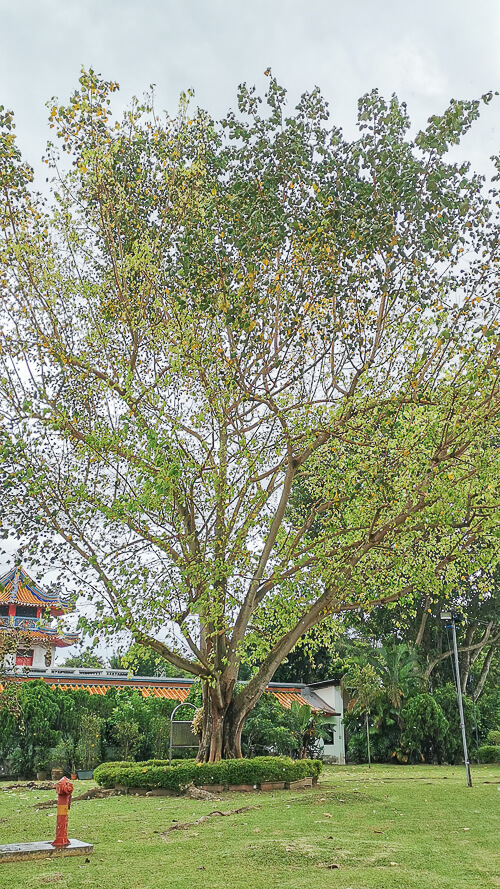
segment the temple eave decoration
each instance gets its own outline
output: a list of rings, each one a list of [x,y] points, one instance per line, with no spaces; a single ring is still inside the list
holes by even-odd
[[[20,640],[20,647],[15,658],[15,665],[35,668],[43,666],[52,667],[56,648],[69,647],[79,641],[79,634],[66,632],[58,626],[51,626],[50,621],[74,609],[69,597],[65,598],[52,590],[46,590],[30,577],[22,566],[15,566],[0,577],[0,628],[5,632],[18,632]],[[21,639],[23,633],[29,635],[29,641]]]
[[[54,630],[45,628],[37,630],[31,631],[30,634],[33,642],[44,644],[55,645],[58,649],[76,644],[80,639],[79,634],[65,633]]]
[[[64,598],[54,591],[44,589],[28,575],[22,566],[14,567],[0,577],[0,604],[16,604],[32,606],[45,609],[50,608],[52,616],[66,613],[72,609],[70,597]]]

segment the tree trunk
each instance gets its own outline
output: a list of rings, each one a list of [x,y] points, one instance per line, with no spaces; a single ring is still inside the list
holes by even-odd
[[[220,690],[209,686],[206,682],[203,689],[204,707],[204,717],[201,740],[197,757],[198,762],[216,762],[222,759],[242,758],[241,743],[241,735],[244,722],[252,708],[242,709],[235,706],[232,696],[233,688],[227,690],[226,695],[221,695]]]
[[[427,622],[428,615],[429,601],[429,597],[426,597],[425,606],[421,618],[419,627],[415,641],[415,646],[421,646],[423,642],[425,630]]]
[[[474,701],[477,702],[481,696],[488,676],[495,651],[495,645],[492,645],[489,650],[484,661],[479,679],[476,685],[474,695]]]
[[[368,711],[367,712],[366,710],[365,717],[367,740],[368,765],[369,768],[371,768],[371,758],[370,749],[369,726],[369,716]]]

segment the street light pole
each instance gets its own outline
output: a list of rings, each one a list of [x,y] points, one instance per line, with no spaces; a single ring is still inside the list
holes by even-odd
[[[460,675],[460,670],[455,625],[456,615],[452,612],[441,612],[441,619],[451,621],[455,666],[455,672],[457,696],[459,711],[463,748],[467,782],[467,787],[472,787],[470,764],[468,754],[463,704]]]

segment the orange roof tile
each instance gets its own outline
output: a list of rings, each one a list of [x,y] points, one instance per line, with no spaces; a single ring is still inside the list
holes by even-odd
[[[297,701],[301,705],[309,703],[298,692],[294,691],[286,691],[276,690],[270,689],[271,692],[277,699],[282,706],[289,710],[293,701]]]
[[[148,696],[172,700],[177,700],[181,702],[185,701],[189,693],[189,688],[182,688],[180,687],[172,688],[150,687],[148,688],[143,688],[142,693],[144,697],[150,697]]]
[[[50,686],[54,689],[58,687],[64,690],[70,690],[83,689],[87,691],[91,694],[105,695],[110,688],[124,689],[134,687],[134,686],[128,683],[115,683],[106,685],[98,684],[89,684],[84,682],[72,681],[64,683],[54,683]],[[153,697],[173,700],[177,700],[183,703],[186,699],[189,693],[190,687],[163,688],[154,686],[145,687],[139,686],[135,686],[135,690],[142,692],[143,697]]]
[[[53,682],[54,677],[48,674],[42,678],[53,688],[58,687],[65,690],[85,689],[91,694],[105,695],[110,688],[123,689],[130,688],[140,692],[144,698],[151,697],[177,701],[183,703],[188,697],[192,684],[187,682],[186,685],[168,684],[169,679],[163,680],[165,685],[160,684],[161,680],[153,681],[150,686],[138,676],[136,682],[133,677],[124,681],[113,679],[107,681],[105,677],[88,677],[80,676],[60,678],[64,681]],[[301,705],[308,704],[307,700],[301,695],[298,689],[284,685],[277,688],[268,686],[267,692],[273,695],[284,708],[289,709],[294,701]]]

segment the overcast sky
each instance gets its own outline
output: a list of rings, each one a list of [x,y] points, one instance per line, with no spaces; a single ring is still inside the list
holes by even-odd
[[[38,167],[48,136],[46,103],[54,94],[64,103],[76,85],[82,64],[121,84],[121,103],[156,83],[157,106],[175,114],[180,91],[194,87],[197,103],[219,118],[234,104],[238,83],[254,83],[262,94],[266,87],[265,69],[270,66],[280,82],[289,90],[290,104],[295,104],[301,92],[318,84],[331,106],[332,121],[353,136],[358,97],[376,86],[388,97],[394,92],[407,103],[414,125],[421,127],[431,114],[443,112],[451,98],[472,98],[500,87],[500,0],[397,0],[218,0],[17,0],[0,0],[0,103],[15,110],[19,140],[26,159]],[[462,152],[482,172],[489,172],[488,156],[500,150],[500,96],[482,113],[482,118],[465,139]]]
[[[332,119],[352,136],[358,96],[377,86],[387,97],[394,92],[407,102],[411,117],[420,127],[431,114],[443,111],[450,98],[477,97],[489,90],[500,89],[500,0],[418,0],[233,0],[40,0],[0,0],[0,102],[16,111],[19,140],[27,159],[36,164],[43,152],[48,133],[45,104],[55,94],[64,102],[75,86],[82,64],[121,84],[123,101],[156,83],[157,106],[175,113],[179,91],[194,87],[198,104],[220,117],[234,104],[237,85],[243,81],[256,84],[261,93],[265,88],[264,70],[269,66],[295,102],[301,92],[318,84],[331,105]],[[468,137],[463,150],[478,169],[488,170],[488,157],[499,150],[500,98],[484,112],[482,121]]]

